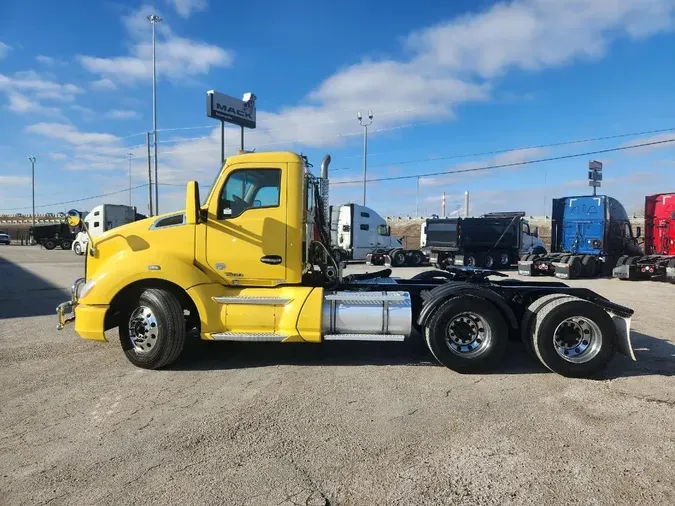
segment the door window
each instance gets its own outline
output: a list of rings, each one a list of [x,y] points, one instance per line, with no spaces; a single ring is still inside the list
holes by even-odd
[[[239,216],[249,209],[271,208],[279,206],[281,181],[281,169],[244,169],[233,171],[228,177],[219,197],[218,219],[230,219]]]

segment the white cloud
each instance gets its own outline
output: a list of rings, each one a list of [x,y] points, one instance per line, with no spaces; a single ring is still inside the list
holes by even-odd
[[[28,114],[32,113],[64,119],[60,108],[44,106],[34,99],[30,99],[18,92],[10,91],[7,95],[9,102],[7,107],[13,112],[20,114]]]
[[[114,109],[109,111],[105,114],[105,118],[109,119],[120,120],[132,119],[136,119],[140,118],[140,114],[138,112],[131,110],[124,110]]]
[[[95,90],[102,91],[111,91],[117,89],[117,85],[110,79],[106,78],[103,78],[98,80],[90,82],[90,87]]]
[[[640,144],[659,143],[648,146],[626,150],[627,153],[636,155],[649,153],[658,149],[671,149],[675,147],[675,141],[671,142],[665,142],[675,139],[675,132],[666,132],[652,136],[637,138],[623,144],[622,147],[627,147]]]
[[[9,51],[13,49],[12,47],[0,41],[0,59],[4,58],[8,55]]]
[[[31,178],[26,176],[6,176],[0,175],[0,187],[9,186],[23,186],[31,184]]]
[[[32,70],[15,72],[12,76],[0,74],[0,90],[8,93],[13,92],[31,93],[36,98],[46,100],[73,101],[77,95],[84,93],[83,89],[73,84],[69,83],[62,84],[45,78],[38,73]]]
[[[90,108],[82,106],[76,104],[70,106],[70,109],[79,113],[84,120],[91,120],[95,118],[96,114],[94,110]]]
[[[44,55],[37,55],[35,59],[39,63],[46,66],[65,65],[63,64],[67,63],[57,58],[52,57]]]
[[[174,35],[166,23],[157,24],[156,63],[158,76],[176,80],[192,76],[208,73],[212,67],[227,67],[232,64],[234,53],[214,45]],[[129,85],[141,80],[151,79],[152,73],[152,47],[150,25],[146,18],[152,11],[149,6],[145,6],[131,16],[123,20],[131,40],[128,55],[108,58],[97,57],[88,55],[78,55],[78,60],[85,69],[113,82]]]
[[[178,13],[180,15],[184,18],[188,18],[193,12],[202,11],[206,10],[208,6],[206,0],[166,0],[167,3],[173,6]]]
[[[63,160],[67,158],[67,155],[63,153],[55,152],[53,152],[48,154],[49,157],[54,160]]]
[[[119,141],[119,137],[106,133],[96,133],[80,132],[74,125],[59,123],[50,123],[43,122],[31,125],[25,128],[26,132],[39,134],[49,138],[63,140],[72,145],[79,146],[88,144],[99,145],[108,145]]]

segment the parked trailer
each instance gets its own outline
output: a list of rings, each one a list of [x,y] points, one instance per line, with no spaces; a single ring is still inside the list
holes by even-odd
[[[591,278],[601,275],[609,277],[619,258],[624,255],[642,255],[642,251],[636,243],[640,233],[639,227],[634,237],[628,216],[622,204],[610,196],[598,195],[596,196],[576,196],[553,199],[552,212],[551,253],[544,255],[524,255],[518,263],[518,274],[529,276],[544,275],[554,275],[560,279]]]
[[[675,282],[675,193],[663,193],[645,197],[645,213],[644,248],[645,256],[631,256],[625,255],[619,258],[616,266],[611,273],[613,277],[625,280],[658,280]]]
[[[429,249],[430,262],[437,268],[444,268],[455,265],[477,266],[487,268],[506,268],[518,261],[521,251],[543,253],[547,252],[543,243],[537,236],[537,232],[532,233],[523,212],[486,213],[480,217],[464,218],[446,218],[428,219],[426,223],[426,244]]]

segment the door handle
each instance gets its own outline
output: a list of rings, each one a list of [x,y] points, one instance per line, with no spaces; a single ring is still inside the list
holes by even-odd
[[[282,263],[282,257],[278,255],[266,255],[262,257],[261,256],[260,261],[263,263],[271,265],[277,265]]]

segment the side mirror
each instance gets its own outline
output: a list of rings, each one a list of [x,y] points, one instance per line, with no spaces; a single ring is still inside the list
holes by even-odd
[[[253,205],[254,209],[255,208],[261,207],[261,201],[259,200],[254,200]]]
[[[67,222],[69,226],[75,228],[79,226],[81,221],[80,213],[75,209],[72,209],[68,211],[67,216]]]
[[[187,183],[186,196],[186,204],[185,208],[186,218],[186,223],[194,225],[200,222],[200,202],[198,182],[196,181],[190,181]]]
[[[639,225],[636,229],[636,238],[640,238],[641,234],[641,228]]]

